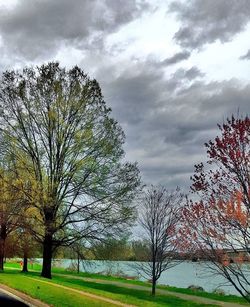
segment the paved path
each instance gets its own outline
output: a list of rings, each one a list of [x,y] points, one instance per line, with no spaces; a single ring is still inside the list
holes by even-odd
[[[0,284],[0,306],[13,306],[26,307],[24,306],[35,307],[49,307],[49,305],[48,305],[21,292],[2,284]]]
[[[28,307],[28,305],[24,302],[18,298],[18,297],[7,291],[2,289],[0,289],[0,306],[10,306]]]
[[[197,302],[197,303],[208,304],[227,307],[242,307],[247,305],[245,305],[236,303],[224,302],[216,300],[198,296],[181,293],[166,290],[160,289],[156,289],[157,293],[164,295],[168,295],[175,296],[182,299]],[[117,281],[113,281],[101,279],[96,279],[90,278],[71,275],[56,273],[52,274],[55,275],[65,277],[69,279],[79,279],[85,281],[92,282],[115,285],[115,286],[128,288],[147,291],[151,291],[151,288],[146,286],[142,286],[133,284],[125,283]]]

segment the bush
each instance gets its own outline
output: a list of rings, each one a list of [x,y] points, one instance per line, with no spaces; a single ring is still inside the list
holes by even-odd
[[[187,287],[189,288],[188,289],[195,291],[198,291],[203,292],[204,290],[201,286],[191,285]]]
[[[214,290],[213,293],[219,295],[223,295],[221,296],[225,295],[225,291],[222,289],[218,288]]]

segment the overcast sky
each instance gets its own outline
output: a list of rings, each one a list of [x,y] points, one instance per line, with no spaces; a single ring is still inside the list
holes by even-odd
[[[64,66],[69,67],[77,64],[99,81],[107,104],[113,108],[113,115],[123,127],[127,137],[125,148],[127,160],[138,162],[145,183],[163,184],[170,188],[177,185],[186,189],[190,184],[189,178],[193,171],[194,164],[206,159],[203,143],[217,135],[217,125],[233,113],[250,114],[250,0],[161,0],[142,1],[130,0],[16,0],[12,1],[0,0],[0,71],[57,60]]]

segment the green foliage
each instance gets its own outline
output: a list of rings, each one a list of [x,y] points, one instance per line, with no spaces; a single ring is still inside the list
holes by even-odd
[[[124,140],[124,133],[116,121],[110,117],[110,109],[106,107],[100,88],[96,80],[91,80],[80,68],[76,67],[68,71],[60,67],[58,63],[50,63],[36,68],[25,68],[21,74],[14,71],[4,72],[0,88],[0,100],[4,107],[2,117],[5,129],[5,135],[11,140],[9,149],[18,161],[22,159],[23,167],[29,168],[40,185],[43,192],[39,200],[41,208],[41,214],[46,216],[50,209],[57,218],[50,227],[56,228],[65,226],[71,220],[64,215],[69,214],[66,204],[70,203],[72,207],[71,214],[74,209],[79,216],[83,211],[85,220],[88,214],[94,215],[92,210],[76,210],[75,202],[86,205],[86,196],[89,202],[95,201],[97,206],[101,203],[98,210],[107,202],[113,202],[109,212],[114,208],[112,217],[120,219],[119,208],[134,190],[139,183],[137,166],[128,163],[123,165],[119,162],[124,153],[122,147]],[[72,205],[72,198],[76,198]],[[119,201],[119,206],[115,205]],[[105,210],[101,210],[104,215]],[[81,197],[85,197],[84,201]]]
[[[82,237],[87,240],[99,238],[111,233],[117,233],[129,223],[134,215],[132,200],[140,184],[139,171],[136,164],[126,163],[121,162],[124,157],[123,145],[124,141],[124,134],[120,126],[111,116],[111,111],[106,105],[97,81],[90,79],[78,66],[68,70],[60,67],[58,63],[49,63],[39,67],[25,68],[22,72],[10,71],[3,73],[0,85],[0,101],[2,108],[0,118],[2,125],[2,131],[6,144],[5,149],[19,167],[15,171],[25,170],[32,189],[27,193],[31,203],[36,210],[36,228],[34,233],[39,241],[43,242],[46,253],[46,258],[51,258],[52,250],[61,245],[71,244]]]
[[[150,250],[149,252],[150,247],[148,241],[144,240],[135,240],[133,241],[132,242],[132,253],[133,255],[131,260],[136,261],[147,261],[149,260]]]
[[[120,239],[110,238],[106,239],[105,241],[94,244],[91,249],[95,255],[95,259],[102,260],[114,260],[112,261],[119,260],[127,260],[131,258],[132,252],[131,247],[128,241],[127,237],[124,237]]]

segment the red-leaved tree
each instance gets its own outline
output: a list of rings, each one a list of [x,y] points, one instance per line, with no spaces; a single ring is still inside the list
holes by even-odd
[[[250,120],[248,117],[242,118],[236,118],[233,116],[222,125],[219,125],[220,135],[216,137],[214,141],[210,141],[206,144],[208,159],[209,159],[205,165],[201,163],[195,166],[195,174],[191,177],[192,181],[191,189],[198,194],[200,200],[196,201],[189,201],[183,212],[182,217],[184,226],[181,230],[183,240],[193,245],[193,250],[199,253],[204,258],[209,260],[207,263],[211,269],[224,276],[231,285],[244,297],[250,301],[250,273],[245,262],[249,262],[250,240],[250,231],[249,227],[250,221]]]

